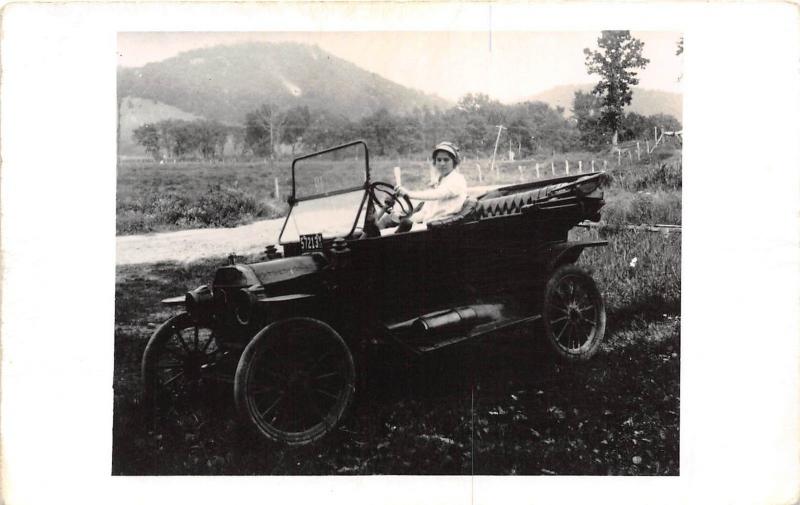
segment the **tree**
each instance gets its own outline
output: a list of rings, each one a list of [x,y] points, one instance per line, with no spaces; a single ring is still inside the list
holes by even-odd
[[[631,36],[629,31],[603,31],[601,37],[597,39],[599,51],[593,51],[588,48],[584,49],[586,67],[590,74],[596,74],[600,76],[600,80],[593,90],[594,94],[602,98],[602,106],[600,114],[600,124],[612,132],[612,144],[616,145],[623,115],[623,107],[630,104],[632,97],[631,87],[639,83],[637,73],[632,69],[644,69],[650,60],[642,56],[643,42]]]
[[[245,142],[248,148],[257,156],[265,156],[274,157],[275,146],[279,140],[280,132],[285,120],[285,114],[282,114],[274,104],[263,104],[260,108],[247,114],[245,120],[246,129],[245,138]]]
[[[404,155],[421,150],[425,151],[425,146],[423,143],[423,131],[422,124],[419,118],[413,115],[409,115],[398,118],[396,122],[396,133],[394,146],[398,153]]]
[[[455,132],[455,137],[464,152],[472,152],[477,154],[493,148],[497,132],[496,126],[505,123],[505,115],[500,103],[491,99],[488,95],[480,93],[470,93],[460,98],[453,112],[455,125],[459,125]]]
[[[227,137],[227,130],[223,125],[215,121],[198,120],[189,124],[190,129],[194,130],[194,136],[201,155],[206,160],[215,158],[218,152],[221,157]]]
[[[190,122],[184,120],[168,121],[168,129],[173,139],[172,148],[173,157],[180,158],[198,149],[199,145],[198,135],[196,133],[196,128],[193,127]]]
[[[574,97],[572,111],[573,117],[576,122],[576,126],[579,132],[580,143],[586,148],[595,149],[607,141],[605,131],[600,122],[600,115],[602,107],[601,99],[594,94],[577,91]]]
[[[356,125],[345,116],[322,110],[314,113],[314,117],[305,132],[303,139],[303,144],[308,148],[315,151],[343,143],[361,135],[356,126]]]
[[[285,122],[283,132],[283,141],[291,145],[292,149],[292,156],[294,154],[296,147],[303,139],[305,133],[311,123],[311,115],[307,106],[297,106],[288,110],[285,115]]]
[[[159,160],[160,156],[160,145],[161,145],[159,132],[156,126],[148,123],[136,128],[133,133],[137,143],[143,146],[148,154],[152,155],[155,160]]]
[[[394,147],[394,142],[398,129],[397,120],[384,107],[374,113],[363,118],[360,123],[360,127],[363,135],[369,142],[373,142],[377,147],[377,155],[385,155],[390,146]]]

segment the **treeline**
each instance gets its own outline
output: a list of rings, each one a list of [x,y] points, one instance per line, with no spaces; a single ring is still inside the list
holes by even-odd
[[[242,136],[242,128],[227,126],[215,121],[201,120],[165,120],[155,123],[145,124],[134,130],[133,135],[137,143],[144,147],[145,151],[157,160],[166,158],[177,159],[191,158],[214,159],[222,158],[227,144],[236,143],[236,139]]]
[[[503,104],[483,94],[469,94],[461,98],[455,106],[446,110],[419,108],[408,114],[396,115],[382,109],[358,120],[324,111],[313,111],[303,106],[284,109],[268,103],[245,115],[245,126],[230,126],[207,120],[183,121],[170,120],[141,126],[133,132],[135,140],[157,159],[168,157],[176,159],[238,157],[285,158],[300,152],[310,152],[360,138],[367,140],[372,154],[380,156],[408,156],[426,153],[432,144],[445,139],[456,142],[466,156],[491,157],[501,127],[498,151],[514,151],[519,158],[545,152],[601,149],[612,142],[613,130],[602,119],[602,101],[594,94],[577,92],[569,115],[560,107],[553,107],[541,102],[527,102],[510,105]],[[643,116],[632,112],[623,115],[618,133],[620,142],[652,135],[654,126],[669,131],[682,129],[675,117],[665,115]]]

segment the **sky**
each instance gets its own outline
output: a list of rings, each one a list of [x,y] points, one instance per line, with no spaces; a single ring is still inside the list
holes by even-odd
[[[501,101],[510,102],[525,98],[558,85],[597,82],[597,77],[586,73],[583,48],[597,48],[598,32],[580,31],[570,32],[444,31],[432,32],[415,31],[399,32],[373,31],[367,32],[126,32],[118,34],[118,65],[126,67],[135,67],[169,58],[182,52],[197,48],[256,41],[273,42],[291,41],[315,45],[366,70],[376,73],[394,82],[454,101],[467,93],[481,92]],[[632,31],[632,35],[644,42],[644,56],[650,59],[649,65],[639,72],[640,87],[681,93],[682,57],[675,55],[680,32],[642,32]]]

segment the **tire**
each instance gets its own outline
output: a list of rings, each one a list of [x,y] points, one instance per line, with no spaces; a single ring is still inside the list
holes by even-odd
[[[355,368],[353,356],[343,338],[326,323],[312,318],[298,317],[272,323],[259,332],[247,345],[238,363],[234,384],[236,406],[241,416],[262,435],[273,441],[287,445],[304,445],[322,438],[338,424],[349,408],[355,393]]]
[[[181,416],[197,408],[199,402],[209,397],[204,377],[205,372],[217,364],[221,355],[216,339],[211,329],[197,323],[185,312],[168,320],[155,331],[148,342],[143,355],[141,370],[143,382],[143,404],[151,415],[169,411]],[[197,415],[189,414],[196,419]]]
[[[598,350],[605,334],[606,316],[603,299],[593,279],[585,271],[574,265],[565,265],[556,269],[550,277],[545,287],[542,309],[542,324],[545,336],[550,348],[557,357],[568,362],[580,362],[589,360]]]

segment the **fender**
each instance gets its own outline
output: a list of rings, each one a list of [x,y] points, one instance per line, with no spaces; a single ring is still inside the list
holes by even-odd
[[[601,241],[579,241],[558,243],[549,246],[545,251],[550,256],[547,262],[547,271],[551,271],[563,264],[571,264],[576,262],[582,252],[585,248],[603,246],[607,245],[608,241],[603,240]]]

